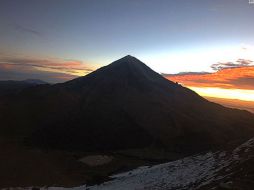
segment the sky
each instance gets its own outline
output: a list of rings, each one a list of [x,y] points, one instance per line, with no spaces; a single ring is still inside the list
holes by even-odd
[[[70,0],[0,0],[0,80],[21,80],[29,78],[38,78],[52,83],[61,82],[85,75],[124,56],[129,54],[136,57],[167,78],[195,90],[202,95],[254,101],[254,4],[250,4],[248,0]]]

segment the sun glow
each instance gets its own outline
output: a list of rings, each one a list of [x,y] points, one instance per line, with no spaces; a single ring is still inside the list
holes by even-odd
[[[204,96],[208,96],[221,98],[234,99],[245,100],[250,101],[254,101],[254,90],[233,89],[231,89],[215,88],[203,87],[188,87],[198,93],[199,95]]]

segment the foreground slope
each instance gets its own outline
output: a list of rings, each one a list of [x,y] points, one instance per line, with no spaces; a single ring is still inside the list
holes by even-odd
[[[249,112],[231,109],[209,102],[192,91],[168,80],[152,70],[139,60],[131,56],[126,56],[88,75],[65,83],[48,86],[34,87],[4,101],[0,102],[1,110],[0,118],[3,124],[1,128],[2,134],[10,136],[17,136],[25,138],[27,143],[34,146],[75,150],[107,150],[155,146],[163,147],[171,151],[191,153],[223,146],[227,144],[244,141],[254,135],[254,116]]]
[[[244,143],[232,149],[221,151],[204,153],[191,156],[171,162],[152,166],[143,166],[131,171],[111,176],[110,180],[100,184],[91,186],[85,185],[71,188],[53,187],[40,187],[41,190],[47,189],[48,190],[128,190],[176,190],[192,189],[199,190],[206,190],[210,189],[217,190],[229,189],[234,190],[252,190],[254,186],[254,170],[253,166],[254,160],[254,137]],[[16,188],[20,190],[25,189],[40,189],[38,188]]]
[[[213,152],[191,156],[186,158],[163,164],[157,165],[150,167],[143,167],[124,173],[112,176],[112,180],[99,185],[87,187],[83,186],[83,189],[96,190],[103,190],[105,189],[114,190],[120,189],[124,190],[145,189],[152,190],[156,189],[160,190],[187,189],[246,189],[244,190],[253,189],[254,185],[254,171],[251,165],[254,160],[254,138],[251,139],[232,150]],[[73,188],[73,190],[82,188],[82,187]]]

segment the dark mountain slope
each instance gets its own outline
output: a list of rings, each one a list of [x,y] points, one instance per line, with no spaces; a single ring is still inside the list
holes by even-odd
[[[185,152],[194,152],[226,145],[228,143],[245,140],[254,135],[254,116],[248,112],[228,108],[209,102],[192,91],[168,80],[152,70],[139,60],[131,56],[127,56],[88,75],[60,84],[50,86],[36,87],[25,91],[8,101],[3,102],[2,119],[5,125],[1,128],[7,135],[23,135],[30,144],[52,148],[91,150],[107,150],[140,147],[154,145],[164,147],[171,150]]]

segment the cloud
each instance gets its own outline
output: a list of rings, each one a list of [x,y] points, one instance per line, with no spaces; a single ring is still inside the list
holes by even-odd
[[[19,25],[15,25],[15,29],[18,31],[19,31],[32,34],[37,36],[41,36],[41,33],[40,32],[33,29],[29,28]]]
[[[231,66],[228,64],[224,67],[213,73],[204,73],[206,74],[199,73],[189,74],[191,73],[184,74],[166,75],[162,75],[166,78],[172,81],[180,83],[186,86],[199,87],[212,87],[230,89],[239,89],[254,90],[254,66],[249,65],[253,62],[249,61],[248,60],[247,64],[242,62],[245,62],[245,60],[239,60],[240,65],[236,66]]]
[[[61,82],[72,79],[78,76],[82,76],[93,71],[95,69],[86,65],[89,65],[82,62],[83,61],[75,60],[49,59],[44,59],[22,58],[17,58],[7,57],[2,56],[0,59],[0,80],[22,80],[28,78],[36,78],[48,81],[49,82]]]
[[[78,76],[72,75],[70,75],[62,73],[47,72],[39,71],[28,72],[24,70],[3,70],[0,64],[0,80],[20,80],[31,79],[40,79],[47,82],[52,83],[57,83],[62,82],[76,78]]]
[[[231,62],[219,63],[221,62],[211,65],[211,68],[216,71],[223,70],[221,69],[233,68],[244,67],[249,66],[253,66],[253,61],[249,60],[241,59],[239,59],[235,62]]]

